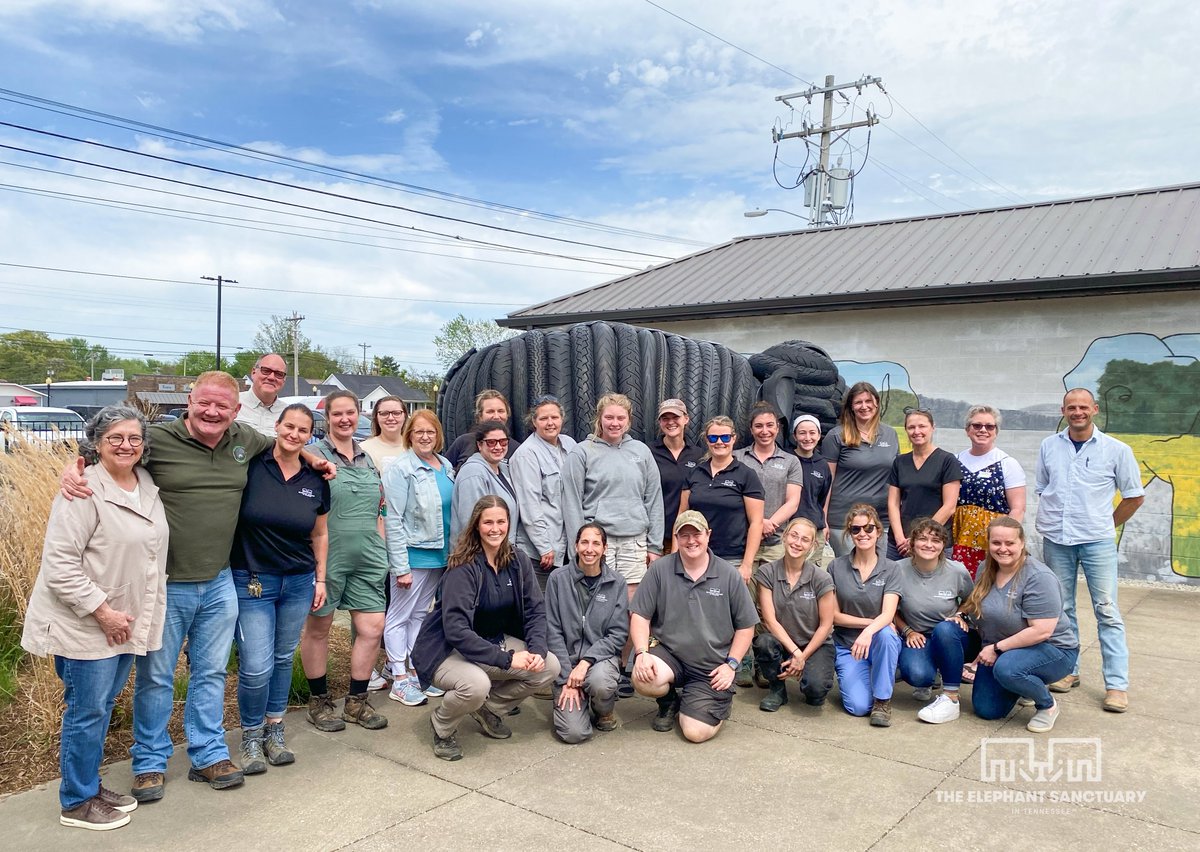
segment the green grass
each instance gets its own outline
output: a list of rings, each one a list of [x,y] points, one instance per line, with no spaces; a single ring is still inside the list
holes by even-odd
[[[0,707],[8,704],[14,697],[16,693],[17,670],[26,654],[20,645],[21,625],[14,610],[5,603],[0,602]]]

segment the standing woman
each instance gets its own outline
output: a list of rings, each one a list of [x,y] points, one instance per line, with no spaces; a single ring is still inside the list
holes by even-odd
[[[679,510],[680,499],[689,475],[704,457],[704,448],[686,443],[685,434],[689,419],[686,405],[680,399],[668,399],[660,403],[658,411],[658,427],[661,438],[649,447],[658,467],[664,506],[664,532],[663,553],[671,552],[673,543],[668,532],[672,529]]]
[[[953,455],[934,445],[934,423],[932,414],[925,409],[906,409],[905,430],[912,446],[911,452],[899,455],[893,462],[888,482],[888,497],[887,504],[891,535],[887,547],[888,558],[894,560],[910,555],[909,526],[918,518],[929,517],[945,527],[950,523],[957,506],[962,475],[961,466]]]
[[[543,397],[535,403],[529,415],[530,425],[534,431],[513,454],[508,463],[519,508],[519,520],[516,544],[533,561],[539,585],[544,593],[551,571],[569,562],[562,508],[562,472],[567,456],[576,445],[575,439],[561,434],[564,411],[555,397]]]
[[[387,719],[376,712],[369,701],[368,686],[383,631],[386,606],[384,587],[388,576],[388,558],[383,536],[382,507],[382,485],[375,465],[353,436],[359,419],[359,399],[350,391],[338,390],[326,396],[324,406],[329,430],[326,437],[313,446],[315,452],[337,465],[337,477],[330,483],[331,507],[328,522],[329,541],[326,578],[327,595],[324,604],[308,616],[301,642],[301,656],[311,692],[307,718],[318,730],[330,732],[343,730],[347,721],[372,731],[386,727]],[[328,694],[327,671],[329,629],[336,609],[350,610],[354,636],[351,654],[349,690],[340,718]]]
[[[65,710],[62,719],[60,758],[60,824],[92,830],[116,829],[128,823],[138,800],[102,787],[99,771],[112,712],[117,697],[129,677],[135,659],[161,647],[166,603],[166,562],[169,529],[157,488],[141,465],[149,449],[144,415],[124,405],[105,406],[87,425],[81,451],[89,466],[82,472],[92,486],[91,496],[72,500],[56,495],[48,520],[40,568],[26,613],[21,646],[36,656],[54,655],[55,671],[64,683]]]
[[[385,471],[382,477],[386,504],[385,526],[390,575],[393,579],[385,622],[384,640],[393,681],[389,697],[407,706],[418,706],[426,702],[426,694],[420,689],[412,657],[412,649],[435,595],[449,557],[451,504],[454,487],[454,473],[447,459],[439,454],[444,445],[444,431],[433,411],[423,409],[415,412],[406,425],[404,439],[410,449]]]
[[[376,402],[371,417],[371,431],[372,437],[362,442],[362,448],[371,458],[377,469],[382,473],[394,460],[402,455],[407,449],[403,435],[408,414],[400,397],[392,395],[383,397]]]
[[[756,636],[753,645],[758,668],[768,681],[770,692],[760,703],[760,710],[773,713],[788,702],[786,678],[797,677],[808,706],[822,706],[833,685],[835,654],[831,637],[837,604],[833,580],[808,559],[819,543],[815,525],[807,518],[796,518],[787,524],[782,534],[785,550],[784,558],[762,565],[756,573],[757,600],[765,632]]]
[[[1026,477],[1019,463],[1005,452],[994,447],[1002,424],[999,412],[991,406],[977,405],[968,410],[965,428],[971,447],[959,453],[958,460],[962,468],[962,479],[954,521],[954,558],[963,563],[974,577],[987,552],[987,529],[992,520],[1006,515],[1019,521],[1023,521],[1026,505]]]
[[[457,437],[445,454],[457,472],[468,457],[477,452],[477,442],[475,432],[479,424],[488,421],[498,421],[508,426],[510,410],[506,397],[495,389],[485,389],[475,396],[474,407],[474,417],[475,425]],[[511,444],[505,457],[510,457],[517,447]]]
[[[967,599],[974,584],[964,565],[945,557],[949,536],[944,526],[930,518],[920,518],[911,526],[911,556],[897,562],[902,592],[895,623],[902,641],[899,659],[900,677],[914,687],[914,697],[925,702],[930,699],[935,678],[941,675],[944,692],[917,713],[920,720],[936,724],[951,721],[959,717],[959,691],[963,664],[969,647],[968,636],[950,619]],[[973,658],[978,650],[976,646],[970,652]]]
[[[962,607],[961,628],[977,627],[982,643],[972,693],[974,714],[988,720],[1006,717],[1020,698],[1032,699],[1036,710],[1026,729],[1041,734],[1053,728],[1060,710],[1047,685],[1072,673],[1079,653],[1078,639],[1063,609],[1061,585],[1050,568],[1027,554],[1023,529],[1019,521],[1002,515],[988,525],[988,555],[977,578],[973,592]]]
[[[839,424],[830,430],[823,441],[821,454],[828,463],[832,479],[827,510],[827,518],[842,520],[856,504],[868,504],[881,516],[886,516],[889,477],[893,461],[898,453],[899,442],[895,429],[881,422],[880,393],[868,382],[858,382],[846,392]],[[847,555],[854,547],[844,528],[836,528],[830,523],[829,542],[837,556]],[[879,537],[880,557],[885,553],[886,527]]]
[[[899,574],[893,563],[879,554],[878,543],[883,529],[874,506],[857,503],[847,514],[843,527],[853,538],[854,549],[850,554],[836,557],[828,568],[836,590],[838,610],[834,618],[835,662],[844,709],[853,716],[870,715],[870,725],[882,727],[891,726],[891,699],[901,640],[892,625],[902,592]]]
[[[436,686],[446,693],[431,715],[434,755],[450,762],[463,756],[455,735],[462,718],[470,715],[480,726],[485,736],[505,740],[513,735],[503,719],[529,695],[551,684],[559,674],[559,662],[547,649],[545,608],[529,560],[510,545],[508,503],[495,495],[485,495],[474,506],[461,537],[455,542],[436,606],[423,623],[412,655],[422,687]]]
[[[798,511],[803,486],[803,469],[799,460],[795,455],[783,451],[777,442],[780,416],[774,406],[767,402],[757,402],[750,408],[750,426],[753,445],[736,451],[735,457],[758,475],[764,494],[761,541],[754,557],[755,567],[784,557],[785,549],[780,533],[783,527]]]
[[[451,517],[451,542],[457,543],[464,530],[478,500],[485,495],[496,495],[507,504],[511,522],[509,530],[510,542],[515,543],[519,512],[519,505],[511,478],[507,457],[511,443],[509,429],[502,421],[494,420],[477,424],[474,433],[477,451],[465,459],[457,469],[453,491]]]
[[[330,486],[299,455],[311,436],[315,418],[305,404],[286,405],[276,422],[276,445],[250,461],[230,563],[239,605],[235,638],[238,651],[237,695],[242,732],[242,771],[248,775],[267,772],[267,765],[293,764],[295,756],[286,746],[283,721],[292,678],[294,655],[307,614],[320,608],[326,598],[327,517],[330,507]]]

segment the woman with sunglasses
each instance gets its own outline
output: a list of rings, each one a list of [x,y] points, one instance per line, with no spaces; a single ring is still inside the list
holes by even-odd
[[[403,439],[404,428],[407,418],[407,412],[403,402],[398,396],[386,396],[376,401],[371,417],[371,431],[372,437],[362,442],[361,447],[366,451],[382,474],[392,462],[404,454],[407,448]]]
[[[987,527],[995,518],[1006,516],[1022,522],[1026,506],[1026,477],[1019,463],[1005,452],[994,447],[1002,424],[1000,414],[994,407],[978,404],[968,410],[965,428],[971,446],[957,455],[962,469],[962,478],[953,524],[954,543],[953,558],[963,563],[974,577],[987,552]]]
[[[569,561],[562,507],[562,472],[567,456],[577,444],[572,437],[561,434],[564,411],[556,398],[547,396],[536,401],[528,416],[533,433],[518,447],[509,460],[512,482],[520,509],[520,521],[517,532],[517,545],[533,562],[538,583],[544,594],[551,571]]]
[[[845,515],[844,528],[853,541],[853,552],[833,559],[828,570],[836,591],[838,608],[834,618],[835,662],[844,709],[853,716],[869,715],[871,726],[886,727],[891,725],[891,700],[901,640],[892,626],[902,592],[900,577],[895,564],[879,554],[878,542],[883,530],[877,511],[869,504],[857,504]]]
[[[946,525],[951,521],[957,505],[960,481],[962,477],[961,466],[953,455],[934,445],[934,420],[932,414],[924,409],[910,408],[905,411],[904,427],[912,448],[910,452],[899,455],[893,462],[888,482],[887,508],[890,521],[890,535],[887,545],[887,558],[894,560],[910,555],[908,528],[917,518],[930,517],[939,524]]]
[[[475,428],[476,452],[463,462],[455,478],[451,505],[450,538],[452,545],[458,542],[477,503],[483,496],[494,495],[502,499],[508,506],[510,522],[507,531],[510,541],[515,542],[519,515],[519,506],[510,475],[507,457],[510,444],[510,434],[506,424],[496,419],[477,424]]]

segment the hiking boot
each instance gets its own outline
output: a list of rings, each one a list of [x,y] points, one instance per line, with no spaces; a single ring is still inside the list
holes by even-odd
[[[664,696],[657,699],[658,711],[652,723],[653,730],[659,732],[668,732],[673,729],[679,712],[680,704],[675,690],[673,688]]]
[[[440,737],[434,728],[433,733],[433,754],[440,759],[448,761],[456,761],[461,759],[463,755],[462,751],[453,734],[447,737]]]
[[[188,780],[206,783],[214,789],[221,790],[241,786],[244,782],[244,773],[231,760],[225,759],[204,768],[189,767]]]
[[[327,732],[337,732],[345,729],[345,722],[339,715],[334,704],[327,693],[310,696],[306,719],[320,731]]]
[[[1067,693],[1072,689],[1080,686],[1081,682],[1079,676],[1072,674],[1050,684],[1048,687],[1051,692],[1060,693]]]
[[[1041,710],[1037,710],[1027,725],[1027,730],[1037,733],[1045,733],[1052,730],[1059,714],[1059,706],[1056,701],[1051,707]]]
[[[121,794],[105,788],[101,782],[96,798],[99,798],[102,802],[118,811],[125,813],[129,813],[137,809],[138,801],[132,796]]]
[[[263,748],[265,740],[265,728],[261,727],[243,730],[240,752],[240,757],[242,761],[242,770],[244,775],[252,775],[265,773],[268,768]]]
[[[71,809],[60,811],[60,823],[65,826],[97,831],[116,829],[129,823],[131,818],[129,814],[116,809],[102,801],[98,795]]]
[[[481,706],[478,710],[471,713],[471,717],[479,723],[485,735],[495,739],[506,739],[512,737],[512,732],[498,715],[489,710],[485,706]]]
[[[615,712],[611,712],[607,714],[596,714],[593,723],[595,730],[602,732],[610,732],[616,729],[618,722]]]
[[[363,693],[356,695],[350,695],[346,697],[342,715],[342,719],[348,722],[353,722],[368,730],[377,730],[386,728],[389,720],[376,712],[370,702],[368,693]]]
[[[735,683],[737,687],[747,688],[754,685],[753,668],[753,663],[752,659],[748,657],[744,657],[736,670]]]
[[[878,727],[887,727],[891,726],[891,719],[892,713],[890,700],[875,699],[870,713],[870,725]]]
[[[960,706],[958,701],[951,700],[944,692],[932,702],[918,711],[918,719],[931,724],[940,724],[956,720],[960,715]]]
[[[284,722],[281,720],[277,722],[268,722],[265,727],[265,737],[264,748],[268,762],[274,766],[288,765],[295,762],[295,755],[286,745],[284,733]]]
[[[770,684],[768,695],[763,698],[759,706],[761,711],[770,712],[774,712],[779,711],[780,707],[788,703],[788,696],[786,690],[786,684],[784,680],[776,680]]]
[[[138,773],[134,779],[134,783],[131,790],[132,797],[142,803],[157,801],[163,798],[165,790],[165,780],[164,773],[158,772]]]
[[[753,678],[755,686],[762,689],[769,689],[771,686],[771,681],[760,669],[756,663],[753,669]]]

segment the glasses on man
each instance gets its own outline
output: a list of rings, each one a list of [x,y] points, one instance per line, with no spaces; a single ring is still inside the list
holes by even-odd
[[[990,433],[998,430],[998,426],[995,424],[973,422],[968,424],[968,429]]]
[[[849,530],[852,535],[857,535],[863,533],[871,534],[877,530],[877,525],[873,523],[866,523],[868,524],[854,525],[849,526]]]
[[[125,442],[132,448],[137,448],[142,446],[144,442],[144,438],[139,435],[109,435],[104,437],[104,440],[110,447],[117,448],[121,447]]]
[[[708,435],[707,439],[709,443],[714,445],[718,443],[723,443],[727,444],[731,442],[733,438],[733,436],[729,434],[724,435]]]
[[[489,448],[494,448],[507,447],[509,443],[509,438],[485,438],[482,443]]]
[[[260,365],[257,369],[260,374],[267,377],[272,377],[280,379],[285,379],[287,374],[285,370],[277,370],[269,368]]]
[[[396,419],[404,417],[405,413],[403,410],[393,410],[389,411],[382,411],[378,413],[379,419]]]

